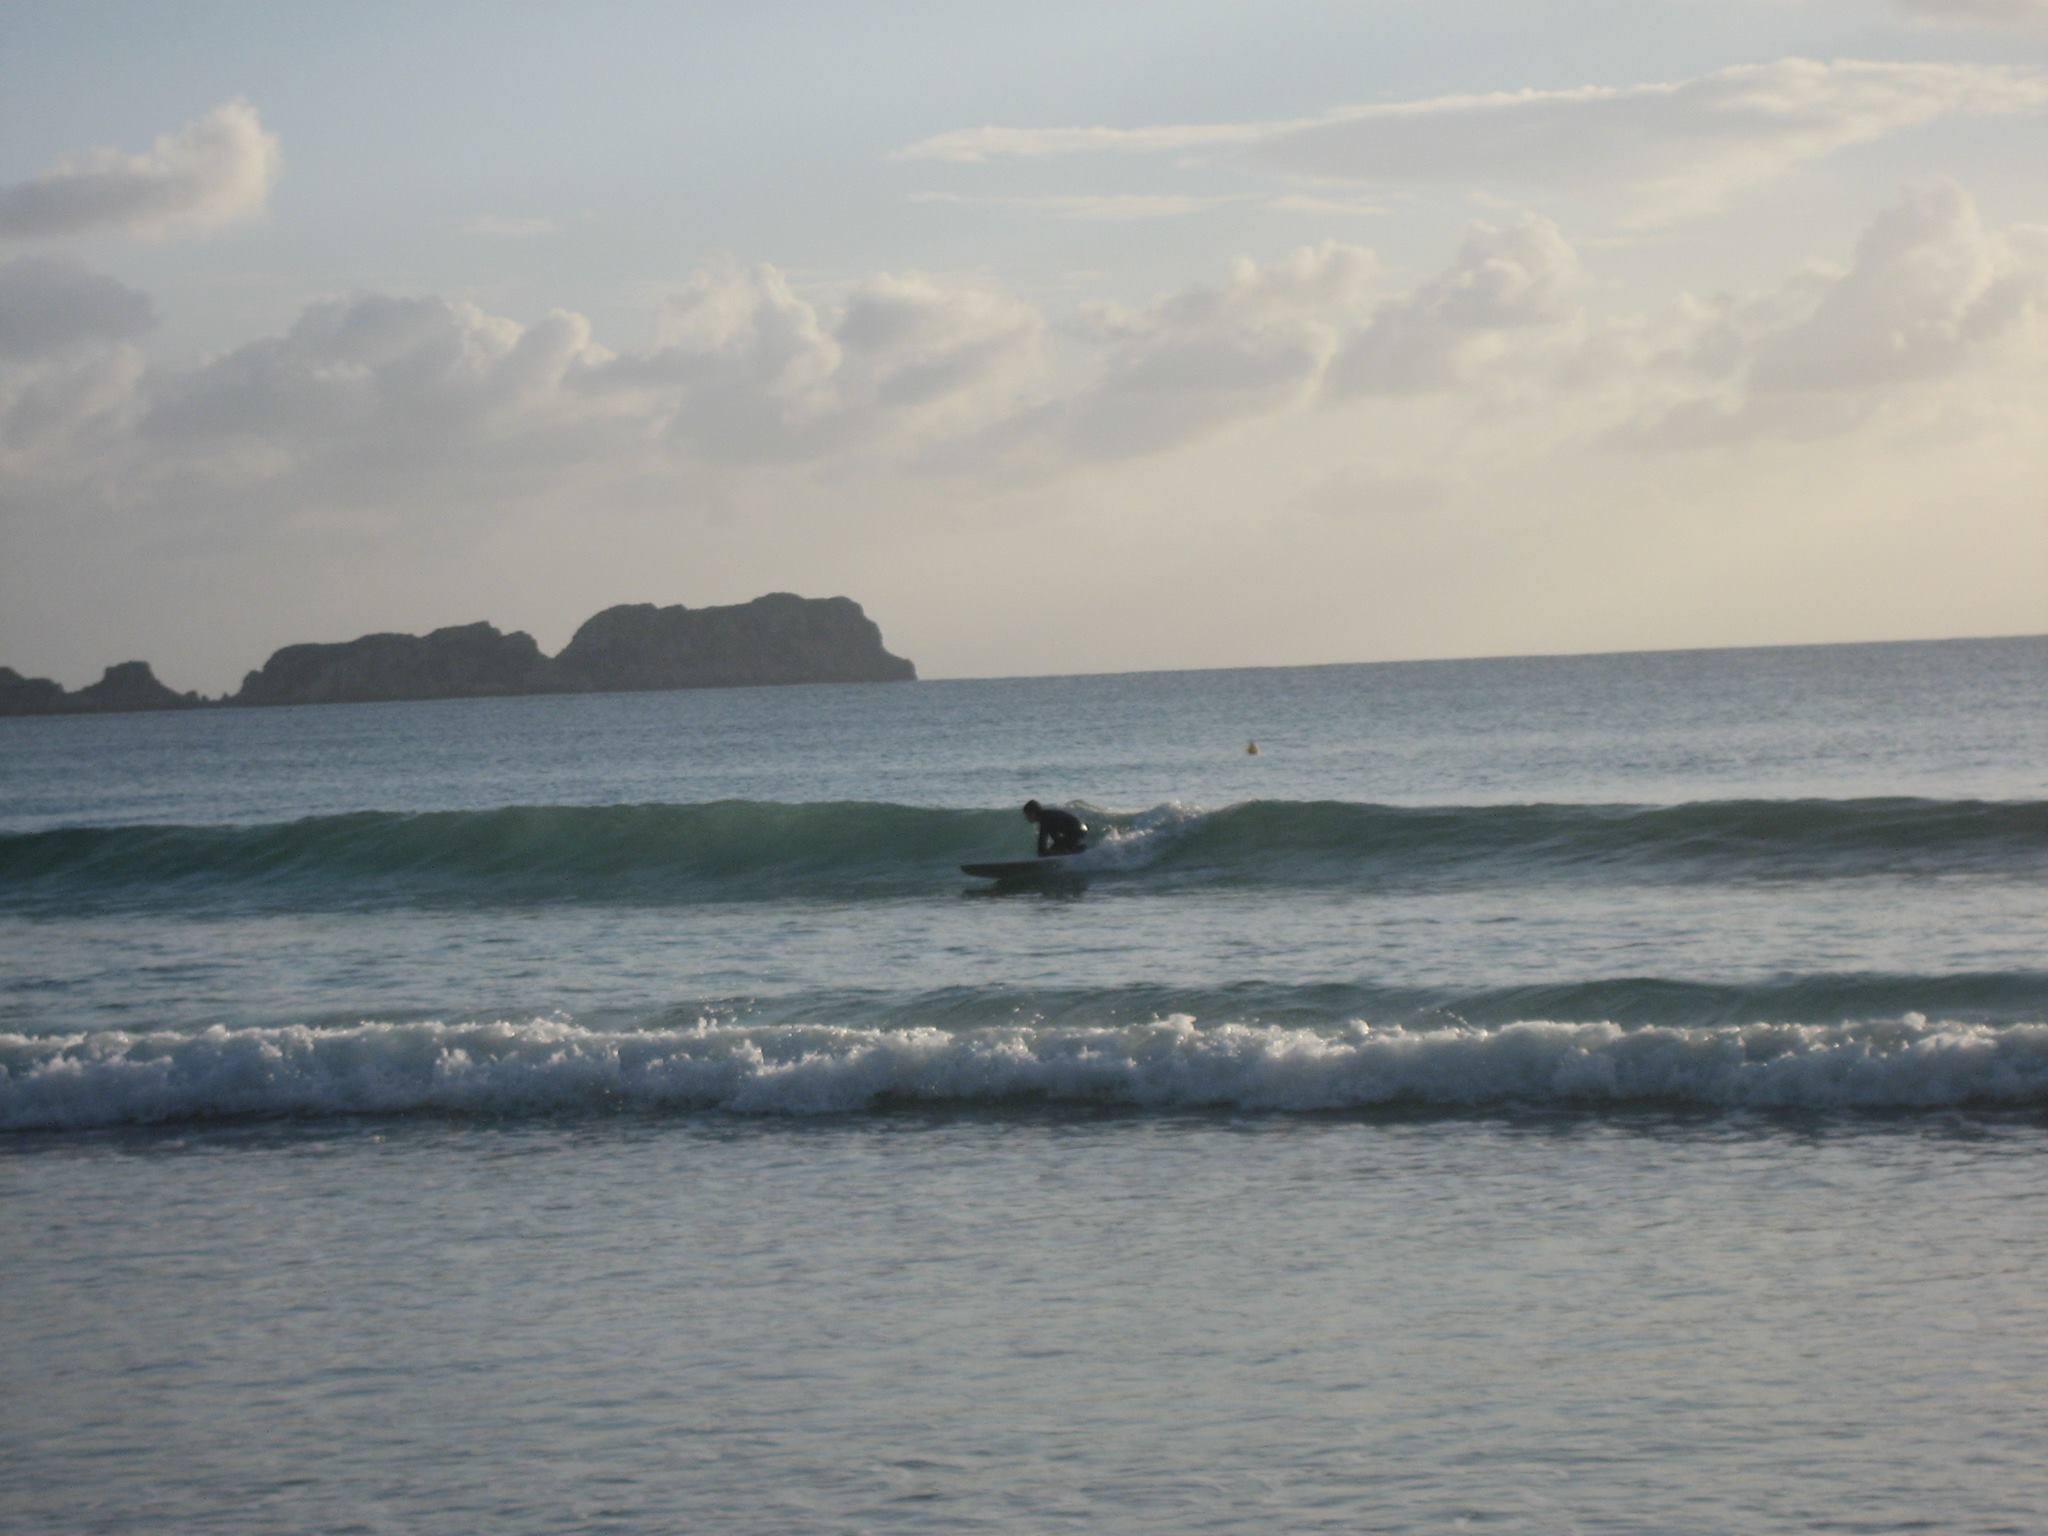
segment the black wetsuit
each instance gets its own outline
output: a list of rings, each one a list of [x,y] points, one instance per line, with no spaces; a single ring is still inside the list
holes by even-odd
[[[1036,822],[1038,834],[1037,847],[1038,856],[1077,853],[1086,849],[1087,826],[1071,813],[1054,808],[1041,807]]]

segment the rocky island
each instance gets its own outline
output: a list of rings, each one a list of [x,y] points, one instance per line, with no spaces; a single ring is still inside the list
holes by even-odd
[[[177,693],[159,681],[146,661],[130,661],[107,667],[100,682],[69,692],[50,679],[25,677],[11,669],[0,665],[0,715],[36,715],[198,708],[208,702],[195,693]]]
[[[425,636],[381,632],[345,642],[296,644],[277,650],[259,670],[248,673],[239,691],[223,701],[234,707],[451,698],[555,692],[553,665],[525,632],[502,633],[489,623],[480,622],[434,630]]]
[[[100,682],[73,692],[0,666],[0,714],[67,714],[215,706],[231,707],[798,684],[913,681],[915,665],[886,651],[878,626],[848,597],[812,599],[776,592],[743,604],[695,609],[639,604],[610,607],[585,622],[558,656],[547,657],[528,633],[505,633],[485,622],[441,628],[422,636],[384,632],[344,642],[295,644],[278,650],[231,695],[217,701],[174,692],[156,679],[147,663],[133,661],[109,668]]]

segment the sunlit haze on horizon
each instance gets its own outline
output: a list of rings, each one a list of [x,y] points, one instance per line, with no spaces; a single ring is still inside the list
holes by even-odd
[[[557,650],[582,618],[614,602],[721,604],[776,590],[854,597],[926,678],[2036,633],[2048,618],[2048,0],[1682,0],[1634,9],[1574,0],[1074,6],[93,4],[0,9],[0,664],[77,686],[134,657],[174,688],[224,692],[279,645],[488,619]]]

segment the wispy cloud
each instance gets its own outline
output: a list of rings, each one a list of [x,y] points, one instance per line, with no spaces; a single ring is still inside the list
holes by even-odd
[[[0,238],[20,240],[60,239],[112,231],[146,239],[202,232],[259,214],[282,168],[278,138],[264,128],[256,108],[244,100],[224,104],[176,133],[160,135],[147,153],[130,154],[102,148],[66,160],[44,175],[0,188]]]
[[[1389,211],[1386,205],[1377,201],[1304,193],[1290,193],[1271,198],[1263,205],[1273,211],[1318,218],[1382,217]]]
[[[1298,192],[1272,196],[1248,193],[1204,195],[1166,193],[988,194],[924,191],[910,194],[910,202],[988,209],[1081,222],[1136,222],[1187,217],[1229,207],[1255,206],[1266,210],[1317,219],[1381,217],[1389,211],[1384,203],[1367,199]]]
[[[1119,222],[1183,217],[1244,199],[1236,197],[1160,194],[984,195],[937,192],[911,193],[912,202],[989,208],[1080,221]]]
[[[900,151],[904,158],[969,164],[1019,157],[1228,149],[1277,172],[1354,184],[1433,182],[1469,187],[1567,186],[1614,190],[1632,199],[1629,218],[1646,222],[1714,207],[1740,187],[1767,181],[1805,163],[1948,117],[2032,114],[2048,110],[2048,72],[2014,66],[1789,59],[1725,69],[1684,81],[1449,96],[1347,107],[1307,120],[1130,128],[981,128],[934,136]]]
[[[1293,124],[1264,123],[1167,125],[1124,129],[1101,126],[1028,129],[992,126],[946,132],[916,142],[896,152],[898,160],[978,164],[1000,159],[1033,158],[1107,152],[1142,153],[1250,144],[1292,126],[1307,126],[1313,119]]]

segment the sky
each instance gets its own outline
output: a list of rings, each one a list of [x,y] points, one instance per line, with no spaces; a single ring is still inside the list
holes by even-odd
[[[558,649],[585,616],[619,601],[719,605],[778,590],[855,597],[928,678],[2048,632],[2048,0],[1301,0],[998,4],[45,3],[0,6],[0,664],[78,686],[135,657],[174,687],[226,692],[280,644],[488,620]]]

